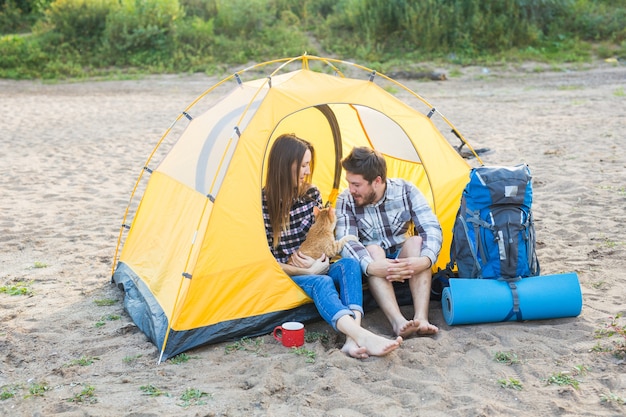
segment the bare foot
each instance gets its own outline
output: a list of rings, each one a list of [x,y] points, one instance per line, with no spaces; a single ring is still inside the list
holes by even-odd
[[[365,347],[360,347],[352,338],[347,338],[345,343],[341,349],[342,352],[354,358],[360,359],[364,359],[369,357],[369,356]]]
[[[375,334],[368,331],[360,338],[358,342],[360,346],[365,348],[368,355],[375,356],[383,356],[390,353],[399,347],[403,340],[399,335],[395,340],[389,339]]]
[[[419,320],[415,319],[412,321],[416,324],[417,330],[416,334],[421,335],[432,335],[437,333],[439,329],[435,326],[431,324],[428,320]]]
[[[411,335],[419,333],[419,323],[414,320],[408,320],[403,324],[398,327],[394,326],[394,330],[397,335],[407,339]]]

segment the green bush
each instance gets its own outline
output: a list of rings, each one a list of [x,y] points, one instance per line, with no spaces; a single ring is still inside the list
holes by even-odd
[[[204,20],[199,17],[195,16],[189,19],[180,20],[176,31],[177,35],[176,39],[178,48],[182,48],[186,52],[193,54],[210,54],[215,37],[213,19],[208,20]]]
[[[207,21],[213,18],[217,13],[217,7],[216,0],[179,0],[181,7],[184,11],[185,16],[192,18],[196,17],[202,20]]]
[[[44,11],[52,0],[0,0],[0,34],[11,34],[28,32],[34,23],[42,17]]]
[[[253,39],[257,33],[272,27],[277,22],[277,11],[273,3],[266,0],[217,0],[217,14],[215,20],[215,29],[217,34],[233,38],[239,38],[243,40]]]
[[[78,48],[96,48],[100,46],[106,23],[108,14],[117,3],[117,0],[57,0],[45,11],[45,18],[50,27],[50,29],[60,36],[62,42],[67,42]]]
[[[42,69],[46,64],[49,59],[48,55],[41,49],[39,43],[33,40],[31,36],[15,35],[8,35],[0,37],[0,67],[0,77],[4,78],[21,79],[26,79],[39,77]]]
[[[0,34],[20,32],[24,30],[28,25],[24,15],[24,11],[17,7],[13,0],[10,0],[0,5]]]
[[[300,17],[289,9],[278,9],[275,3],[264,0],[215,0],[217,13],[214,19],[214,40],[213,57],[216,61],[220,61],[237,64],[253,61],[258,61],[293,55],[300,55],[306,51],[311,53],[312,49],[305,30],[303,29]]]
[[[590,7],[587,1],[577,1],[572,14],[572,18],[565,21],[564,24],[568,33],[575,33],[582,39],[590,41],[609,40],[618,43],[626,39],[626,0],[612,2],[610,5],[608,2],[593,2]],[[616,3],[622,3],[620,8],[616,8]]]
[[[119,0],[119,5],[112,8],[107,17],[104,38],[104,44],[113,55],[116,65],[140,65],[144,63],[150,66],[159,65],[173,51],[177,20],[183,17],[183,11],[178,0]]]
[[[423,52],[444,54],[452,52],[473,54],[506,50],[512,47],[524,47],[536,44],[543,35],[550,35],[551,24],[566,17],[570,0],[506,0],[495,2],[452,0],[422,0],[418,2],[406,0],[343,0],[338,3],[335,14],[329,19],[332,35],[339,35],[347,44],[349,49],[362,45],[372,51],[406,53],[416,49]]]

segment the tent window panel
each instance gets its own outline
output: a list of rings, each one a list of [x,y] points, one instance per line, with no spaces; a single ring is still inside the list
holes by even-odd
[[[225,100],[221,101],[217,107],[211,108],[191,121],[177,142],[158,166],[157,170],[165,173],[173,178],[205,195],[217,195],[240,135],[235,132],[235,127],[243,131],[261,104],[263,96],[254,97],[255,90],[249,89],[239,89]],[[209,131],[206,126],[212,126]]]
[[[405,132],[396,122],[386,115],[376,110],[362,106],[354,106],[363,127],[366,132],[373,147],[384,154],[413,162],[420,163],[420,159],[412,142]]]

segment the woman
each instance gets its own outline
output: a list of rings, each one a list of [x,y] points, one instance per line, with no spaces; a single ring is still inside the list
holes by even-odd
[[[313,171],[314,149],[310,143],[291,134],[285,134],[277,138],[270,152],[265,186],[263,190],[263,211],[266,233],[270,250],[284,271],[314,302],[321,316],[336,330],[346,335],[346,341],[341,350],[352,357],[363,358],[386,355],[397,348],[403,340],[400,336],[393,340],[375,334],[361,327],[361,319],[363,315],[361,273],[359,263],[352,259],[343,259],[331,264],[324,254],[317,260],[297,252],[314,220],[313,207],[322,205],[320,191],[309,183]]]

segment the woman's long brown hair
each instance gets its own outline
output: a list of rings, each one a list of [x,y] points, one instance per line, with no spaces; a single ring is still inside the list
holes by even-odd
[[[294,200],[305,195],[310,186],[314,163],[314,148],[309,142],[292,134],[283,134],[276,139],[270,151],[266,176],[265,187],[270,224],[272,228],[274,248],[279,246],[281,230],[286,230],[289,223],[289,213]],[[304,156],[308,149],[311,153],[310,174],[299,187],[299,174]],[[296,168],[295,176],[293,170],[294,163]]]

